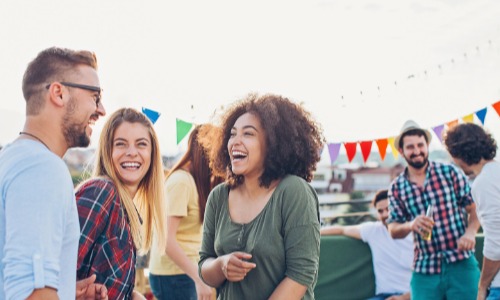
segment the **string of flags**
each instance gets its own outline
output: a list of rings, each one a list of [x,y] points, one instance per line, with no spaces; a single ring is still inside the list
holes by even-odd
[[[331,163],[332,165],[337,159],[342,146],[344,147],[349,162],[352,162],[358,152],[358,144],[359,146],[364,163],[366,163],[372,152],[372,148],[374,143],[376,144],[381,160],[384,161],[387,153],[387,146],[390,146],[391,152],[395,159],[397,159],[399,154],[398,149],[395,148],[394,143],[395,136],[383,138],[353,142],[348,142],[328,143],[327,145]],[[443,134],[445,130],[457,125],[459,122],[470,123],[474,122],[474,116],[484,125],[485,120],[489,107],[486,107],[475,112],[439,125],[432,127],[432,130],[442,144]],[[176,118],[177,144],[179,144],[190,131],[195,124]],[[496,112],[499,117],[500,115],[500,101],[490,105]]]
[[[382,161],[385,159],[387,147],[388,144],[395,159],[397,159],[399,154],[398,149],[395,148],[394,143],[395,136],[390,137],[363,141],[353,142],[327,143],[332,166],[338,157],[341,147],[343,145],[349,162],[352,162],[357,152],[357,146],[359,145],[364,163],[366,163],[371,153],[373,142],[377,145],[379,154]],[[488,109],[488,106],[473,113],[466,115],[459,119],[455,119],[451,121],[432,127],[432,130],[438,138],[441,143],[443,142],[443,134],[445,130],[457,125],[461,121],[465,123],[474,123],[474,114],[483,126]],[[500,115],[500,101],[490,105],[496,112],[499,117]]]

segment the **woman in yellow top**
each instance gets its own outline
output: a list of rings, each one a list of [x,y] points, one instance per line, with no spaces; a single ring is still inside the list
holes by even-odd
[[[152,249],[149,267],[150,271],[150,286],[155,297],[160,300],[171,299],[187,300],[194,299],[212,299],[212,288],[203,283],[198,275],[197,265],[199,258],[199,252],[201,244],[201,233],[205,207],[208,195],[214,186],[220,180],[214,180],[204,148],[200,142],[205,132],[210,131],[211,125],[199,125],[194,128],[189,137],[188,148],[186,152],[180,160],[170,171],[167,175],[166,185],[167,217],[168,231],[166,253],[159,253],[156,249]]]

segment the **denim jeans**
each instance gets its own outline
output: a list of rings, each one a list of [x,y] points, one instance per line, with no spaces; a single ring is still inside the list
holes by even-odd
[[[159,300],[196,300],[197,298],[196,289],[194,281],[188,276],[184,274],[176,275],[154,275],[150,273],[149,278],[150,282],[150,286],[154,296]]]
[[[389,297],[392,296],[397,295],[401,295],[401,293],[381,293],[369,298],[369,299],[366,300],[384,300]]]
[[[489,292],[487,297],[486,300],[500,300],[500,287],[494,287],[489,289]]]

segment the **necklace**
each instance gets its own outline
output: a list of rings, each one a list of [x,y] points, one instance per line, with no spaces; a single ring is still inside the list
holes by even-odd
[[[24,131],[20,132],[19,131],[19,135],[27,135],[31,137],[32,137],[37,140],[41,143],[48,149],[50,150],[51,149],[47,146],[48,145],[41,140],[41,139],[34,135],[30,133],[26,132],[22,132]]]

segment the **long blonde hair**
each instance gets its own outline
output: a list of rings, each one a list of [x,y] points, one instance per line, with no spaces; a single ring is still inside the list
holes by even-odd
[[[166,226],[163,207],[164,201],[164,188],[163,184],[164,180],[163,165],[159,147],[158,139],[152,124],[146,116],[137,110],[130,108],[122,108],[112,114],[105,124],[101,133],[96,158],[96,162],[93,173],[93,177],[108,177],[112,179],[117,189],[122,203],[127,213],[134,243],[140,253],[146,253],[151,247],[152,243],[153,229],[157,234],[159,249],[164,249],[166,244]],[[140,183],[136,194],[133,199],[126,190],[124,185],[117,176],[117,172],[112,161],[113,142],[115,130],[124,122],[133,123],[139,123],[145,126],[149,132],[152,144],[151,163],[148,171]],[[137,204],[137,211],[133,201]],[[141,227],[140,216],[142,219],[142,225]]]

